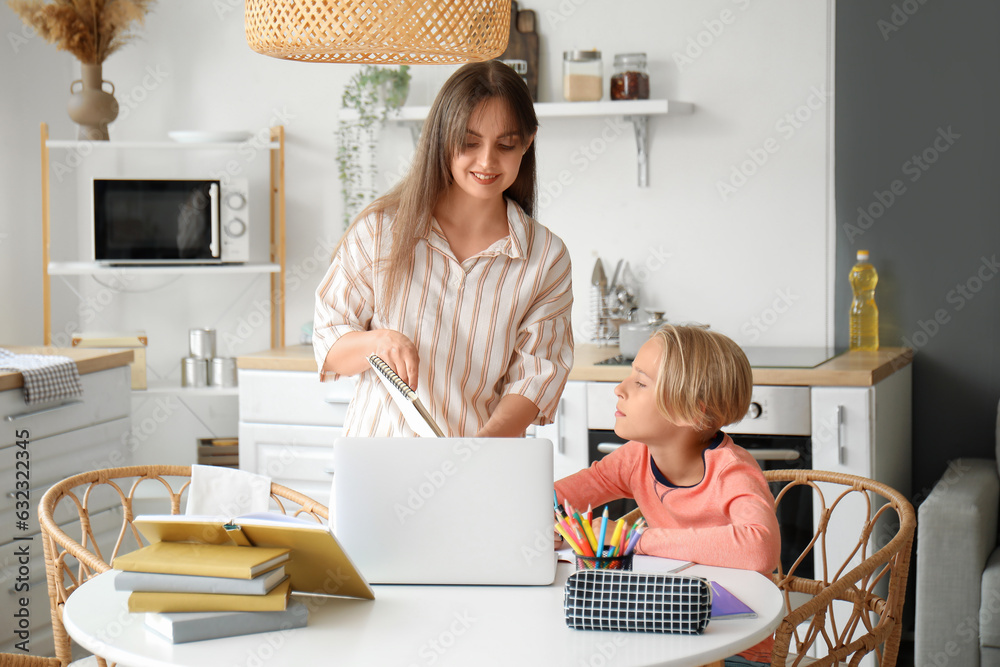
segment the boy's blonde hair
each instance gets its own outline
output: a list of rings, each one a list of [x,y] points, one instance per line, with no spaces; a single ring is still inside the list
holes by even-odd
[[[662,415],[674,424],[691,426],[700,431],[711,430],[742,420],[748,411],[752,392],[752,371],[746,356],[737,344],[724,335],[699,326],[681,326],[666,324],[651,336],[662,344],[662,353],[656,384],[658,408]]]

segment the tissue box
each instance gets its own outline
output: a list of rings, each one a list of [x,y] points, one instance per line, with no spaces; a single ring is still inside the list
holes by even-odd
[[[72,339],[72,346],[83,348],[97,348],[117,350],[132,349],[134,358],[130,365],[131,373],[131,389],[147,389],[146,356],[147,336],[141,331],[134,334],[126,335],[112,334],[74,333]]]

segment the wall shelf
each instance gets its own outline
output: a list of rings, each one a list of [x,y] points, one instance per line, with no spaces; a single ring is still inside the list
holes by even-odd
[[[269,263],[221,264],[215,265],[144,265],[114,266],[96,262],[50,262],[48,266],[48,275],[120,275],[124,274],[143,275],[241,274],[256,273],[279,273],[282,269],[281,264]]]
[[[73,140],[46,140],[46,148],[112,150],[131,149],[202,150],[220,150],[231,151],[238,148],[244,144],[251,143],[252,139],[242,142],[187,142],[165,141],[128,141],[124,142]],[[274,150],[281,148],[281,143],[273,141],[258,144],[254,143],[253,148],[258,149]]]
[[[688,115],[694,112],[694,103],[658,99],[649,100],[627,100],[615,101],[534,103],[537,118],[575,118],[620,116],[632,123],[636,140],[637,153],[638,187],[648,187],[648,120],[650,116],[671,115]],[[389,116],[388,121],[409,125],[415,142],[419,136],[420,125],[426,118],[430,110],[430,106],[405,106]],[[340,120],[352,120],[358,118],[358,112],[351,110],[343,110],[339,115]]]

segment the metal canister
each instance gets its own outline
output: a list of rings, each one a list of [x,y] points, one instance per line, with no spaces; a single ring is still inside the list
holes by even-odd
[[[181,359],[181,387],[206,387],[208,384],[208,359],[193,357],[185,357]]]
[[[236,359],[231,357],[216,357],[211,360],[211,366],[209,374],[210,378],[210,385],[214,387],[235,387],[237,384],[237,370]]]
[[[214,329],[204,328],[197,328],[189,330],[189,353],[191,357],[199,358],[208,360],[216,357],[216,333]]]

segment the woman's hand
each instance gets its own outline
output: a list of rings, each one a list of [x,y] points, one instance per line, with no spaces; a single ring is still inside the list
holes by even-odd
[[[384,361],[412,388],[416,389],[418,377],[419,361],[416,345],[404,334],[395,330],[383,329],[363,331],[355,331],[344,334],[331,348],[323,366],[323,370],[343,375],[355,375],[370,369],[368,358],[373,353],[377,355]]]
[[[394,330],[386,329],[382,329],[369,332],[373,337],[374,348],[373,352],[389,365],[403,381],[415,390],[417,386],[419,370],[419,358],[416,346],[405,334]]]

